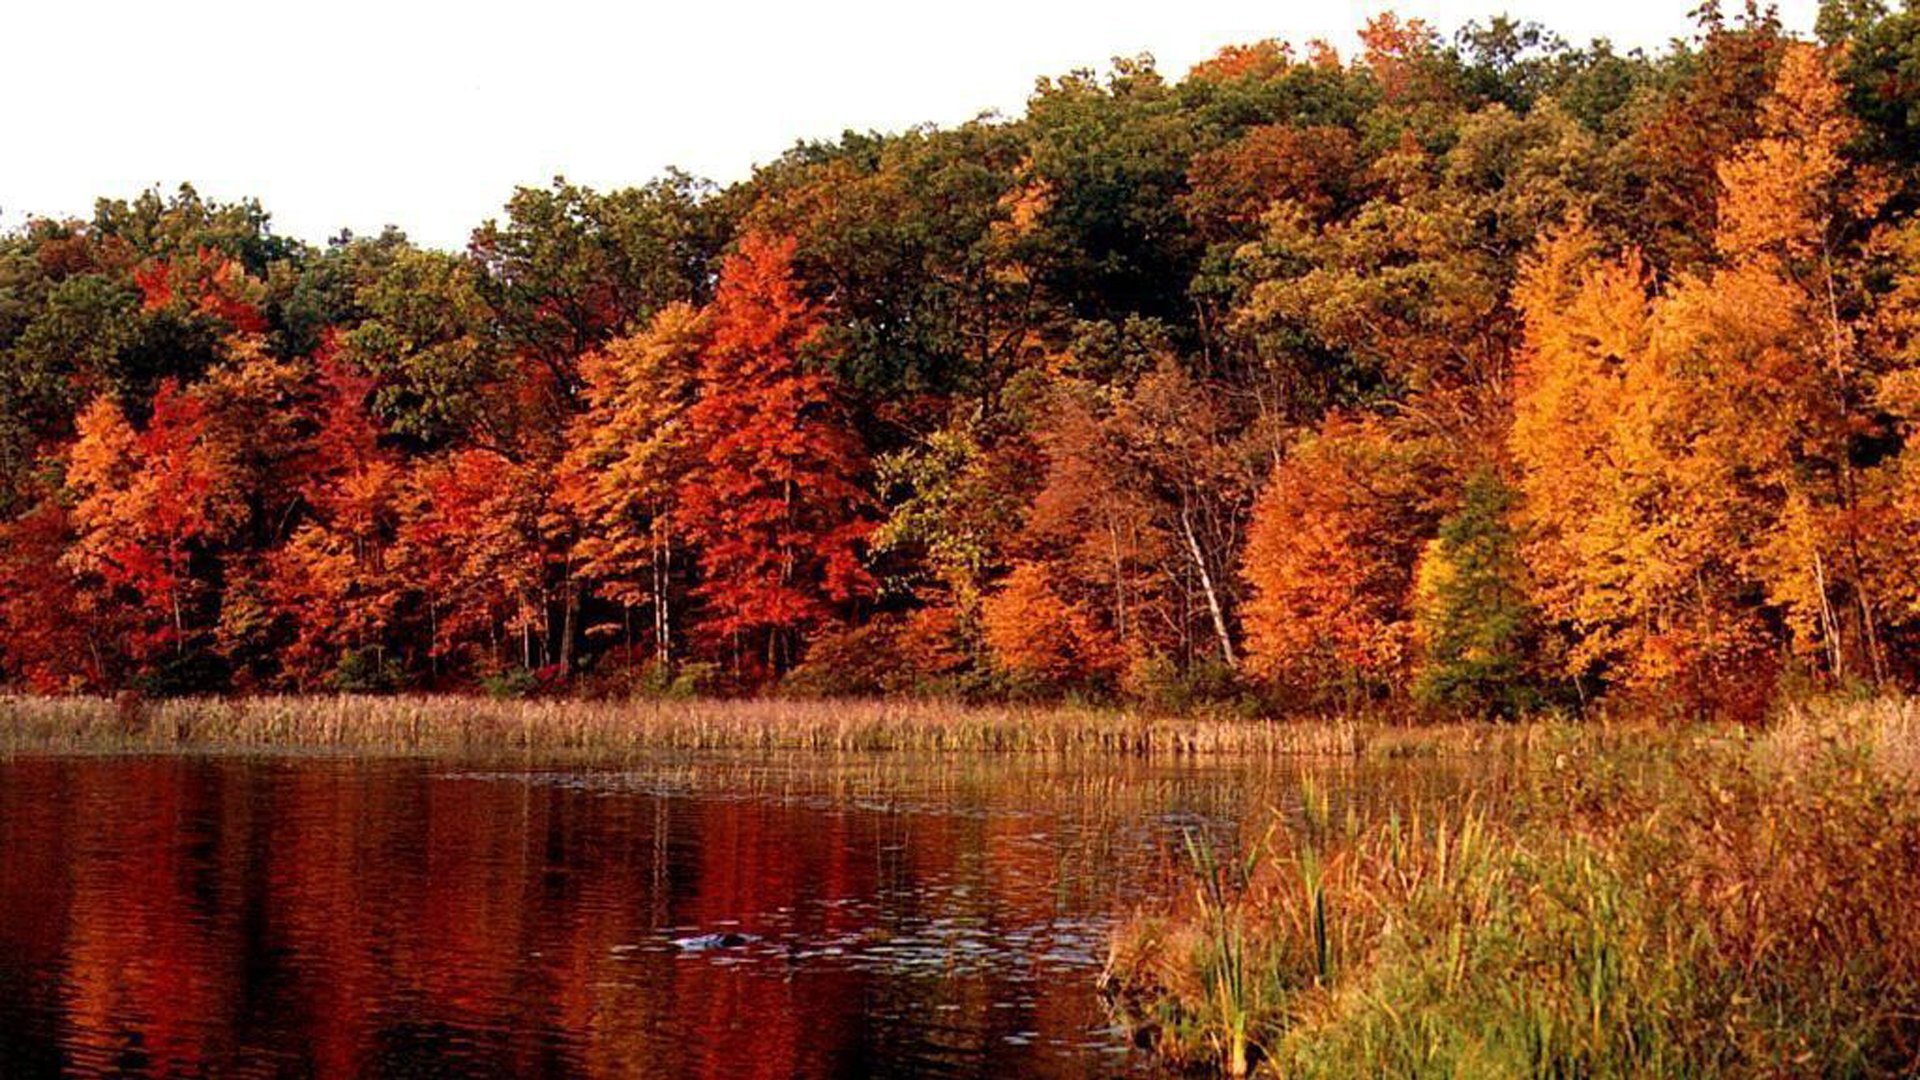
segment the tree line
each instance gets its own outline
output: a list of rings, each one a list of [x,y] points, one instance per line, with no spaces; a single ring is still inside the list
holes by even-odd
[[[1568,44],[1543,27],[1494,18],[1445,36],[1420,21],[1375,17],[1356,56],[1271,40],[1227,48],[1172,82],[1145,56],[1039,81],[1023,116],[802,144],[725,189],[676,172],[631,189],[524,187],[456,253],[419,248],[396,230],[310,245],[275,234],[261,205],[155,191],[98,204],[91,220],[35,219],[0,238],[0,683],[42,692],[451,689],[1129,696],[1174,708],[1212,699],[1300,709],[1383,705],[1485,715],[1618,702],[1683,714],[1750,715],[1795,688],[1910,687],[1920,675],[1920,474],[1905,445],[1920,418],[1920,17],[1866,0],[1829,0],[1810,39],[1789,33],[1770,10],[1700,8],[1696,33],[1656,54]]]

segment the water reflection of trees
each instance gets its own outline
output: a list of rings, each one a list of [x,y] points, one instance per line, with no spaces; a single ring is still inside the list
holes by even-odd
[[[409,1072],[535,1075],[829,1076],[883,1073],[905,1061],[1036,1075],[1103,1074],[1113,1063],[1060,1057],[1101,1023],[1087,974],[1028,942],[1105,912],[1168,870],[1179,824],[1250,820],[1287,791],[1286,779],[986,763],[930,767],[860,761],[826,770],[700,762],[638,778],[449,777],[429,764],[133,759],[9,762],[0,773],[0,996],[8,1060],[158,1076],[300,1071],[328,1077]],[[684,955],[667,943],[674,931],[735,923],[759,941],[739,955]]]

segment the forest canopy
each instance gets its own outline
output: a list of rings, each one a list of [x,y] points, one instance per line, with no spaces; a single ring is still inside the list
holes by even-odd
[[[802,144],[725,189],[676,172],[636,188],[522,187],[458,254],[419,248],[396,230],[311,245],[276,234],[261,203],[209,201],[190,187],[99,201],[91,220],[36,219],[0,237],[0,685],[39,692],[171,693],[492,688],[499,692],[747,691],[1123,697],[1171,707],[1238,699],[1276,710],[1384,706],[1478,716],[1617,702],[1679,715],[1751,715],[1792,688],[1913,688],[1920,680],[1920,447],[1920,188],[1920,15],[1865,0],[1829,0],[1810,39],[1789,33],[1770,10],[1701,8],[1696,34],[1655,55],[1564,42],[1548,28],[1496,17],[1452,32],[1384,14],[1367,23],[1357,55],[1275,40],[1228,46],[1174,82],[1144,56],[1038,81],[1023,116]]]

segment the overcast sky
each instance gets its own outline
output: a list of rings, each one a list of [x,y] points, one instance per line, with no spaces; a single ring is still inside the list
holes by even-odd
[[[86,215],[94,198],[191,181],[210,198],[260,197],[279,231],[318,242],[345,226],[363,234],[395,223],[421,243],[454,248],[520,184],[543,184],[557,174],[601,188],[641,183],[671,164],[727,183],[804,137],[962,121],[986,109],[1018,114],[1036,76],[1104,64],[1109,56],[1149,51],[1175,76],[1222,44],[1275,37],[1302,42],[1320,36],[1347,50],[1368,14],[1387,6],[1382,0],[940,0],[810,0],[780,4],[685,0],[669,4],[572,1],[427,3],[411,0],[20,0],[0,7],[0,116],[0,224],[15,226],[25,214]],[[1497,11],[1539,20],[1575,42],[1605,35],[1620,48],[1657,47],[1689,30],[1690,0],[1635,0],[1572,4],[1535,0],[1420,0],[1393,6],[1446,29]],[[1790,28],[1808,30],[1816,0],[1786,0],[1780,7]]]

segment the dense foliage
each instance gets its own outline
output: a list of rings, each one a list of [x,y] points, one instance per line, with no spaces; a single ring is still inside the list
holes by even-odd
[[[1124,696],[1175,706],[1223,696],[1291,707],[1393,703],[1476,714],[1634,699],[1685,712],[1752,713],[1787,687],[1920,682],[1920,459],[1906,444],[1920,417],[1920,94],[1910,76],[1920,16],[1834,0],[1807,41],[1764,12],[1702,8],[1698,34],[1657,56],[1567,45],[1542,28],[1495,19],[1446,38],[1416,20],[1374,19],[1355,58],[1270,41],[1228,48],[1172,83],[1144,56],[1039,82],[1024,116],[802,145],[726,190],[675,173],[638,189],[522,188],[461,254],[419,249],[395,232],[310,246],[275,235],[261,206],[152,192],[0,236],[0,682],[46,691],[455,688],[603,692],[657,687]]]

